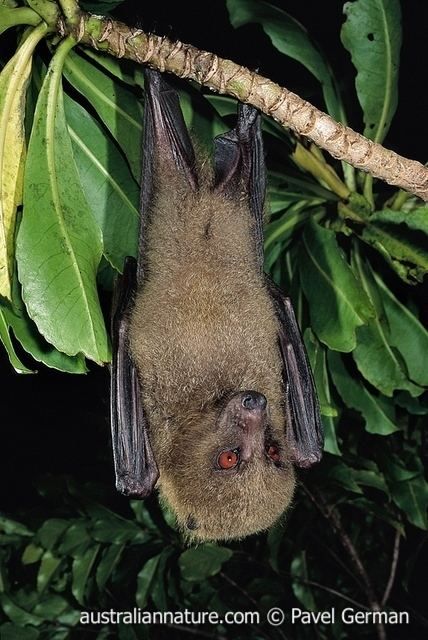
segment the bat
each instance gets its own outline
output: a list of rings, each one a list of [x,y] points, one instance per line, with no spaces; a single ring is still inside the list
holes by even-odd
[[[237,539],[267,529],[282,516],[292,499],[295,482],[294,466],[307,468],[321,459],[323,434],[313,377],[291,303],[263,271],[263,219],[266,177],[260,114],[250,105],[240,104],[235,128],[214,140],[214,163],[195,153],[175,92],[157,71],[145,71],[145,101],[140,235],[137,260],[128,257],[116,287],[112,324],[111,413],[112,438],[117,490],[131,497],[144,499],[158,488],[160,499],[174,511],[181,532],[191,540]]]

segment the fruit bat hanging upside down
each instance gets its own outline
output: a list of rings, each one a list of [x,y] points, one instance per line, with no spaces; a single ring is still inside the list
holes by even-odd
[[[157,486],[162,500],[172,509],[182,530],[189,539],[206,540],[239,538],[267,529],[282,515],[292,498],[295,483],[293,466],[308,467],[320,460],[323,440],[321,422],[313,379],[291,303],[263,272],[263,218],[265,174],[260,118],[254,107],[239,104],[236,128],[214,140],[214,164],[196,160],[175,92],[159,73],[147,70],[146,77],[141,214],[138,259],[128,258],[117,286],[113,323],[113,350],[111,406],[112,434],[117,490],[134,498],[146,498]]]

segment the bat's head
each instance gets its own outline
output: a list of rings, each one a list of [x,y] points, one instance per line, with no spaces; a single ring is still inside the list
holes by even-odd
[[[267,529],[281,516],[291,501],[295,484],[292,464],[288,456],[283,414],[279,407],[270,404],[262,393],[250,390],[232,394],[218,406],[213,405],[206,411],[202,420],[199,412],[198,423],[176,431],[169,447],[168,458],[161,461],[159,486],[162,497],[175,513],[180,527],[187,538],[197,540],[213,540],[241,538]]]

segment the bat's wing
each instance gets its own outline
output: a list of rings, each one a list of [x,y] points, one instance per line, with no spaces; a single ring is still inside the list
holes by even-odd
[[[158,471],[149,442],[147,424],[141,400],[141,393],[136,369],[128,352],[128,314],[136,286],[136,260],[128,257],[125,262],[123,275],[119,277],[116,286],[112,325],[112,348],[113,354],[111,372],[111,419],[112,441],[117,490],[126,495],[141,499],[150,495],[158,478]]]
[[[159,475],[148,437],[148,426],[141,397],[141,390],[137,372],[129,352],[128,341],[129,318],[137,288],[144,282],[145,233],[151,204],[156,160],[161,157],[163,162],[170,162],[172,167],[186,177],[192,187],[196,189],[196,175],[194,171],[194,151],[184,122],[176,92],[165,82],[160,74],[150,70],[146,70],[143,148],[142,181],[140,204],[140,229],[137,261],[128,257],[125,262],[124,272],[116,284],[112,326],[112,339],[113,355],[111,373],[111,417],[112,439],[117,489],[127,495],[143,499],[151,493]]]
[[[214,143],[215,188],[234,198],[244,187],[249,199],[249,205],[254,221],[254,231],[255,249],[261,272],[263,268],[263,218],[266,181],[266,174],[261,131],[261,117],[259,113],[253,106],[239,103],[236,127],[223,135],[216,137]]]
[[[288,438],[291,449],[293,461],[297,466],[307,468],[320,461],[323,449],[323,429],[319,409],[318,399],[311,369],[303,341],[290,299],[284,296],[278,286],[266,275],[266,282],[271,295],[279,322],[279,344],[283,361],[283,377],[286,399],[285,403],[287,414]]]
[[[300,467],[308,467],[320,460],[323,446],[323,433],[316,391],[310,366],[300,332],[290,300],[284,296],[278,287],[266,275],[266,284],[272,300],[279,323],[279,334],[278,339],[283,362],[283,373],[288,432],[288,436],[294,462]],[[266,172],[261,131],[261,118],[256,109],[248,105],[239,104],[237,124],[234,129],[215,139],[215,170],[216,188],[233,198],[244,187],[248,192],[249,207],[254,219],[254,231],[255,249],[261,271],[263,270],[263,217],[266,182]]]

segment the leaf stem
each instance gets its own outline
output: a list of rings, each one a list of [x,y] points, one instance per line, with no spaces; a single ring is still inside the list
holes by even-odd
[[[297,580],[297,581],[307,585],[326,592],[336,596],[352,604],[360,609],[370,610],[367,606],[332,588],[314,581],[294,576],[293,575],[293,580]]]
[[[329,189],[338,195],[341,199],[346,199],[350,196],[350,191],[346,185],[342,182],[332,167],[325,162],[320,151],[315,151],[316,147],[309,149],[305,148],[299,141],[292,155],[292,158],[298,166],[306,170],[318,180],[327,185]]]
[[[35,26],[39,24],[41,20],[41,16],[30,8],[28,7],[23,7],[11,8],[0,6],[0,33],[5,32],[8,28],[21,25],[26,25]]]
[[[77,26],[80,20],[81,10],[77,1],[75,0],[57,0],[60,6],[67,22],[69,24],[73,26]]]
[[[399,190],[394,197],[390,206],[391,209],[396,211],[400,211],[405,203],[411,196],[411,194],[406,191],[402,190]]]
[[[388,600],[393,587],[399,558],[399,553],[401,533],[399,530],[396,530],[392,558],[389,578],[381,602],[381,606],[384,607]]]
[[[221,571],[219,574],[222,578],[237,590],[255,606],[258,608],[259,604],[253,597],[231,578]]]
[[[34,12],[35,12],[53,29],[56,25],[60,14],[58,7],[56,3],[49,0],[27,0],[28,4]]]
[[[375,206],[373,194],[373,176],[369,174],[368,174],[364,176],[364,181],[363,194],[369,204],[370,204],[372,211],[375,209]]]

